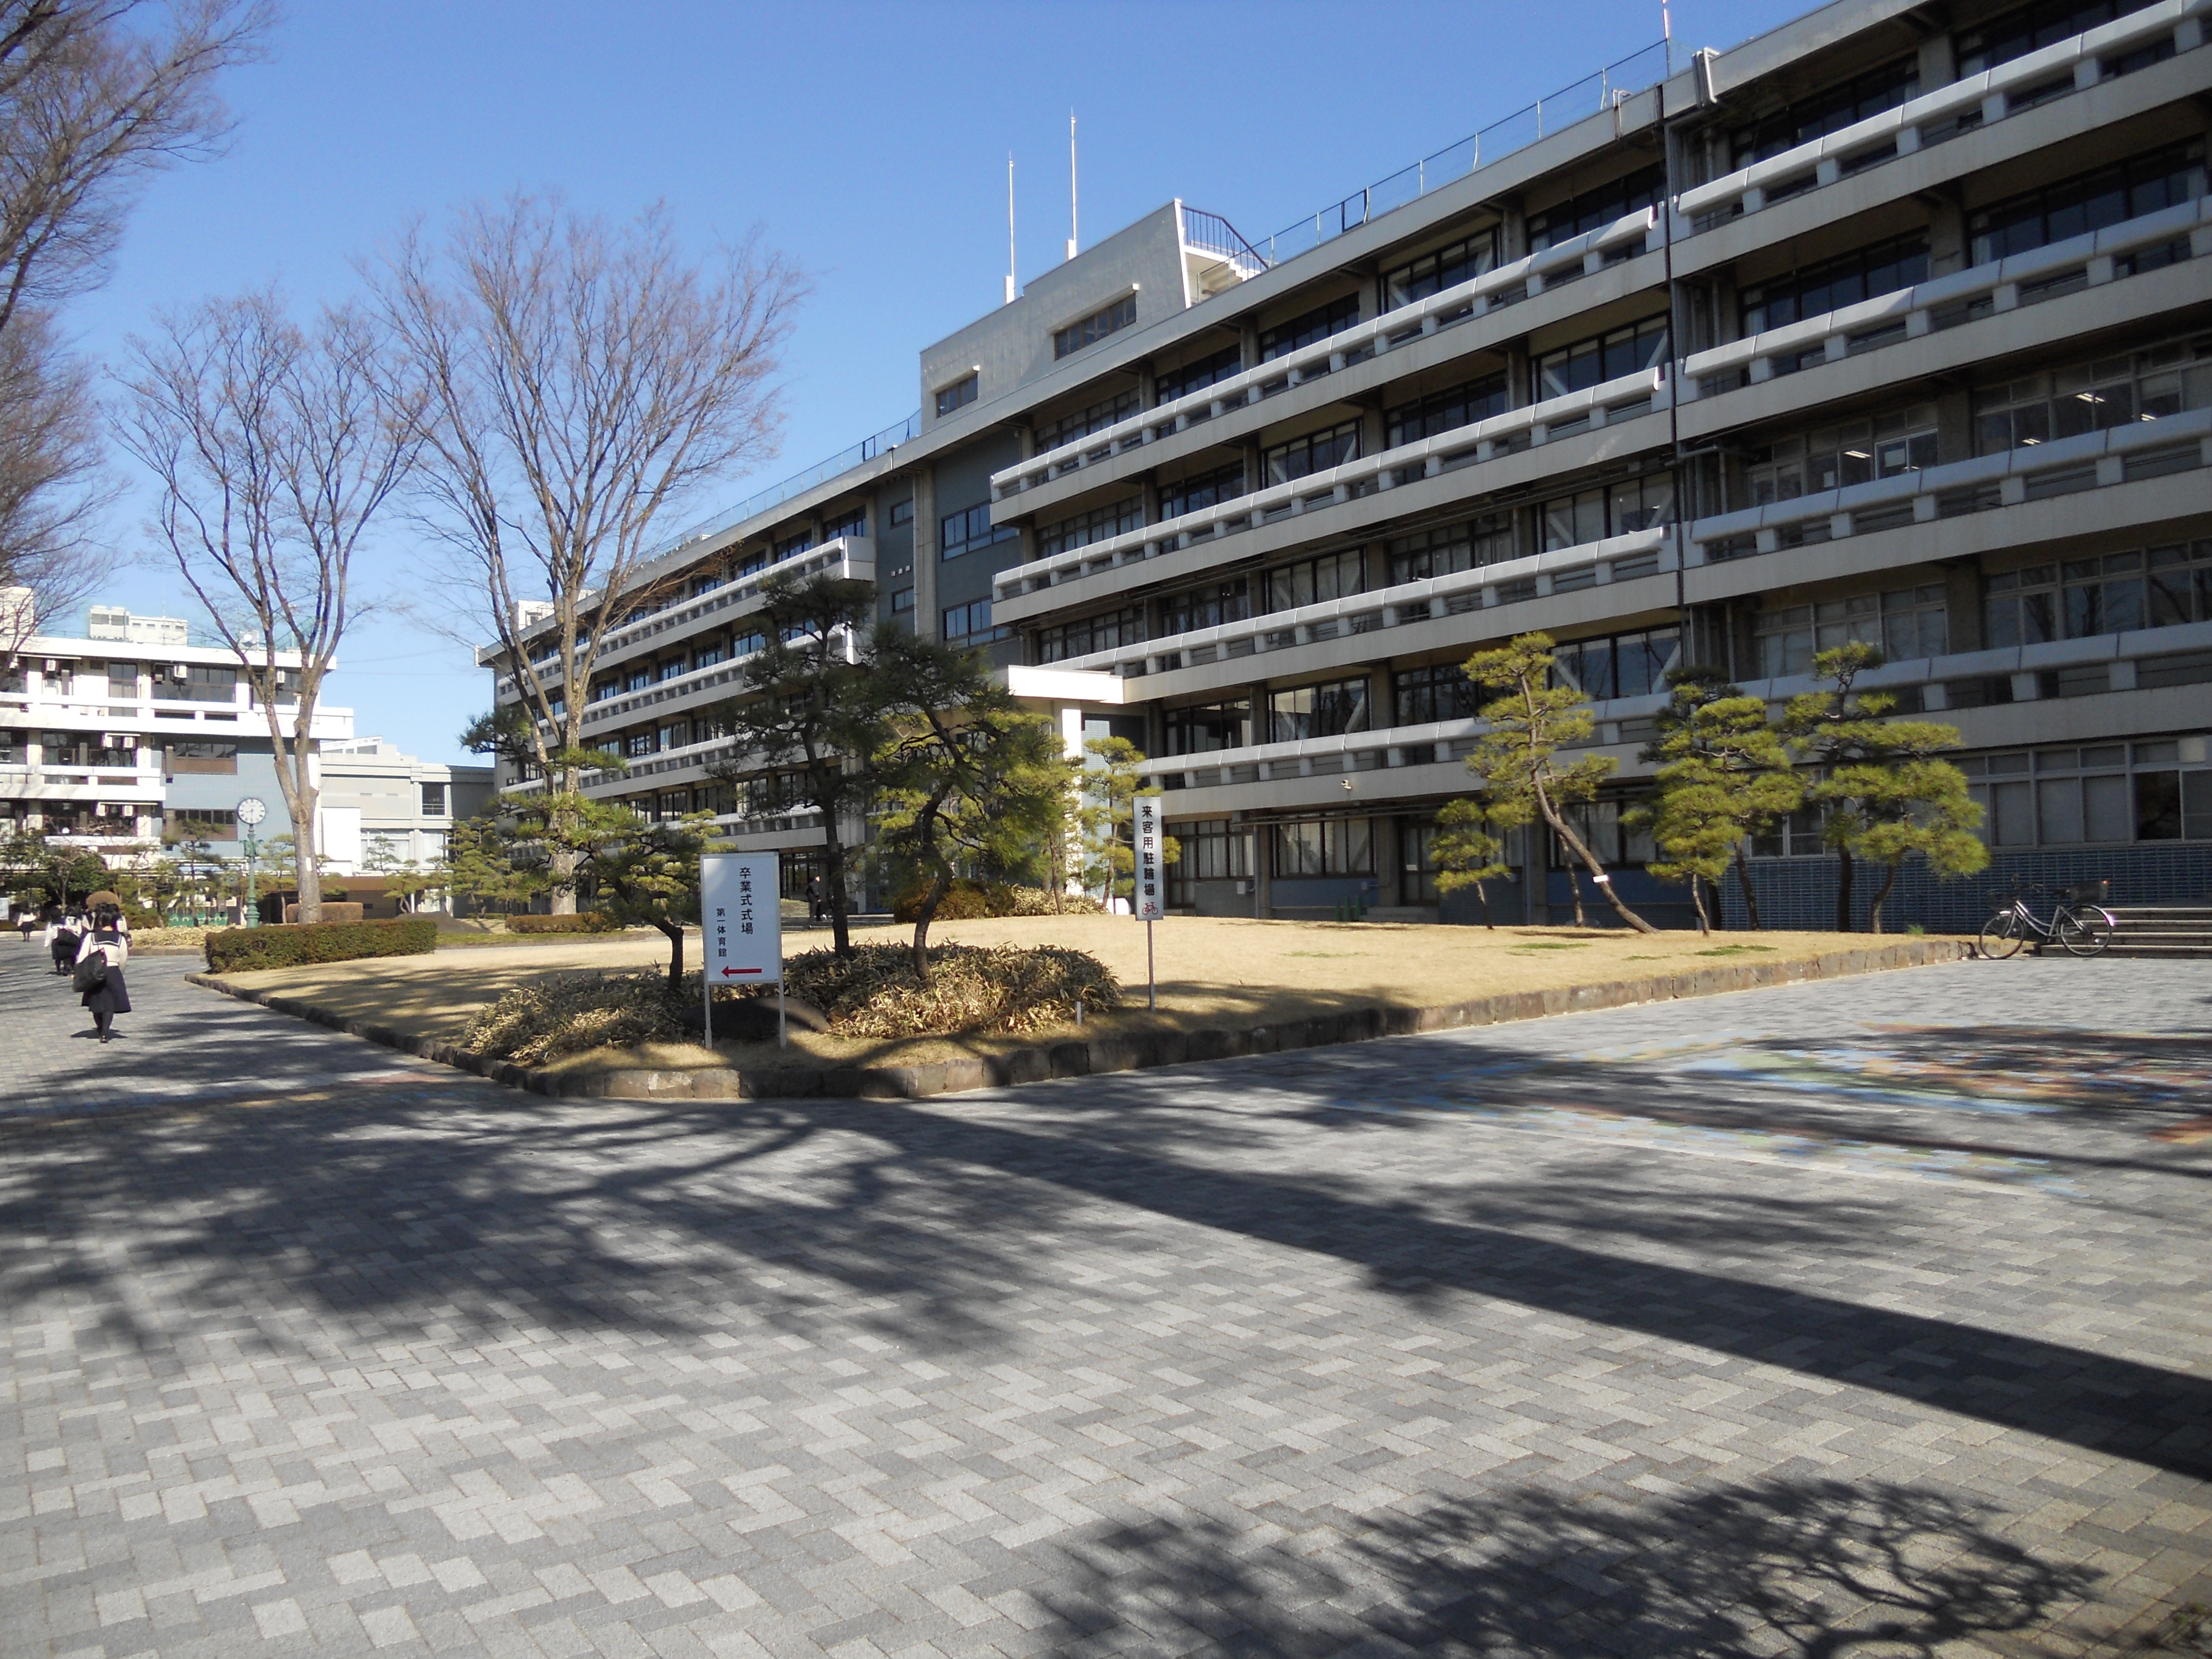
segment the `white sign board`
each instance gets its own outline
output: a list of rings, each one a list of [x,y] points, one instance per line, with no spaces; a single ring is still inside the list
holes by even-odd
[[[1140,921],[1153,921],[1165,917],[1165,867],[1163,856],[1164,836],[1160,810],[1162,797],[1141,793],[1133,798],[1135,845],[1133,915]]]
[[[753,854],[708,854],[702,856],[701,897],[706,981],[708,986],[781,983],[781,965],[779,854],[769,852]]]

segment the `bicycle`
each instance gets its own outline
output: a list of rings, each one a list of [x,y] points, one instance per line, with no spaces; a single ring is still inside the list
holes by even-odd
[[[2068,888],[2057,900],[2049,925],[2037,920],[2022,895],[2023,891],[2049,892],[2042,884],[2016,884],[2002,905],[1983,927],[1978,942],[1983,957],[2005,960],[2016,954],[2032,938],[2039,944],[2055,942],[2072,956],[2087,959],[2101,953],[2110,943],[2117,925],[2110,912],[2091,900],[2102,898],[2108,884],[2101,881]]]

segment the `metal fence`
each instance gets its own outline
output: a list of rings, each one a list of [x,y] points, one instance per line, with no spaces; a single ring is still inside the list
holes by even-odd
[[[922,416],[919,410],[909,416],[811,467],[793,475],[684,530],[654,557],[665,557],[694,543],[722,533],[757,514],[873,459],[898,445],[920,436]]]
[[[1540,98],[1465,138],[1322,209],[1261,240],[1253,252],[1269,266],[1302,253],[1537,141],[1547,134],[1611,107],[1626,97],[1660,82],[1668,72],[1668,43],[1662,40],[1639,50],[1566,87]]]

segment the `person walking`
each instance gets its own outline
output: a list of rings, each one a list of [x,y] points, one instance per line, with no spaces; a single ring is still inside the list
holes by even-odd
[[[79,918],[72,912],[57,915],[47,931],[46,937],[54,973],[58,975],[69,975],[77,957],[82,943],[82,931]]]
[[[805,891],[810,908],[810,921],[817,922],[823,920],[826,903],[826,889],[822,878],[816,874],[806,882]]]
[[[100,907],[82,943],[76,960],[75,982],[80,991],[82,1006],[92,1012],[99,1042],[111,1041],[114,1015],[132,1011],[123,970],[129,956],[129,942],[118,908],[110,905]]]

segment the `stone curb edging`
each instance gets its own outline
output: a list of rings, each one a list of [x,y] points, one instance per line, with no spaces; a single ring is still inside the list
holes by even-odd
[[[1780,963],[1739,963],[1626,981],[1509,994],[1430,1008],[1369,1007],[1244,1029],[1147,1033],[1067,1041],[974,1059],[907,1066],[831,1068],[623,1068],[583,1076],[565,1076],[479,1055],[368,1021],[348,1019],[298,998],[240,987],[209,973],[188,975],[187,982],[526,1091],[556,1097],[620,1099],[907,1098],[1279,1052],[1759,988],[1966,959],[1972,949],[1963,939],[1915,939]]]

